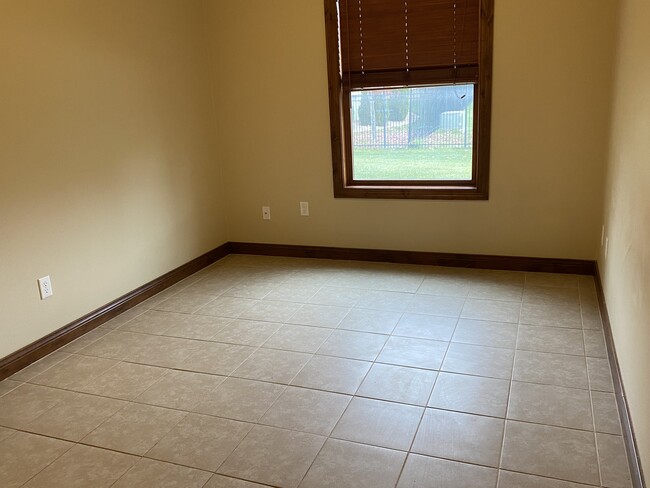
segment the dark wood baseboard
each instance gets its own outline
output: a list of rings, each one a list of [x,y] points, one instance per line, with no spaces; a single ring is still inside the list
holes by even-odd
[[[628,404],[623,383],[612,333],[611,323],[610,321],[600,274],[597,263],[596,262],[594,275],[603,327],[613,381],[616,399],[625,443],[627,452],[631,475],[633,488],[645,488],[645,484],[643,471],[640,459]]]
[[[230,244],[226,243],[155,279],[70,323],[38,340],[1,359],[0,360],[0,380],[11,375],[102,324],[185,278],[222,258],[230,253]]]
[[[593,275],[596,271],[594,261],[561,259],[459,254],[444,253],[309,246],[232,242],[228,242],[95,310],[11,354],[0,360],[0,381],[127,310],[168,287],[231,253],[346,260],[352,260],[396,263],[526,271],[536,271]]]
[[[595,271],[595,261],[567,259],[539,258],[504,256],[464,254],[387,250],[364,249],[329,247],[231,242],[231,253],[311,258],[384,262],[410,264],[491,269],[594,275]]]
[[[617,400],[634,488],[645,488],[644,478],[613,340],[610,322],[597,263],[593,261],[582,260],[518,257],[382,250],[233,242],[229,242],[177,268],[40,339],[0,360],[0,380],[7,377],[161,291],[231,253],[327,259],[351,260],[491,269],[594,275]]]

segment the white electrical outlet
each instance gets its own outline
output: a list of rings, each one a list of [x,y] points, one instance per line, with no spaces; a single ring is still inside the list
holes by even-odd
[[[263,206],[262,209],[262,214],[263,220],[271,220],[271,214],[270,207],[268,206]]]
[[[305,202],[303,201],[301,202],[300,203],[300,215],[303,216],[309,216],[309,202]]]
[[[608,237],[605,237],[605,244],[604,255],[605,259],[607,259],[608,253]]]
[[[38,279],[39,289],[41,300],[43,300],[53,295],[53,291],[51,283],[50,277],[49,275]]]

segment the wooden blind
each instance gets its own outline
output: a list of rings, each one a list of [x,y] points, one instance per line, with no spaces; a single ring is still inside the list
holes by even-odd
[[[342,72],[345,78],[350,77],[363,80],[363,75],[401,73],[418,70],[436,70],[454,68],[479,67],[479,22],[480,0],[339,0],[339,23]]]

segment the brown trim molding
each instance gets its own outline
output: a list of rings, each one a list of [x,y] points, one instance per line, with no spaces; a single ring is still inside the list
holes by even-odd
[[[458,267],[561,273],[591,275],[595,274],[595,265],[594,261],[582,260],[482,255],[427,252],[365,249],[314,246],[230,242],[230,252],[240,254],[253,254],[294,257],[365,261]]]
[[[462,254],[327,247],[234,242],[228,242],[163,275],[57,330],[0,360],[0,380],[7,377],[152,296],[231,253],[327,259],[368,261],[490,269],[580,274],[594,276],[595,280],[617,403],[627,450],[633,488],[645,488],[645,483],[613,339],[612,331],[597,263],[593,261],[582,260]]]
[[[230,253],[230,244],[226,243],[145,284],[134,290],[68,324],[38,340],[1,359],[0,360],[0,380],[13,374],[84,334],[185,278],[205,267],[217,261]]]
[[[594,276],[604,333],[617,404],[628,458],[633,488],[645,488],[645,484],[644,477],[631,418],[616,352],[612,332],[611,324],[607,308],[599,269],[596,262]]]

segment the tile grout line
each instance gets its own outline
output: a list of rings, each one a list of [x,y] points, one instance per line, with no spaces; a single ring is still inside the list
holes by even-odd
[[[504,452],[507,430],[511,396],[512,392],[512,387],[514,379],[514,373],[519,341],[519,336],[521,324],[521,317],[523,305],[523,293],[522,295],[522,301],[520,304],[520,308],[519,319],[517,325],[517,332],[515,342],[515,347],[512,361],[510,379],[508,386],[508,392],[506,400],[506,408],[504,416],[503,424],[502,443],[501,441],[499,460],[497,472],[497,477],[496,488],[498,488],[501,481],[501,474],[503,462]],[[527,272],[524,276],[524,294],[525,292],[525,284],[527,280]]]
[[[603,483],[603,476],[600,455],[600,450],[598,444],[595,409],[594,408],[594,403],[591,385],[591,377],[588,365],[587,356],[587,348],[584,329],[582,290],[579,285],[578,289],[580,300],[580,315],[581,319],[583,343],[585,351],[585,368],[587,372],[589,391],[589,396],[591,409],[593,429],[594,439],[594,445],[598,471],[598,476],[601,486]]]
[[[459,318],[456,319],[456,323],[450,337],[450,339],[447,343],[447,347],[441,360],[439,368],[423,409],[420,419],[414,433],[413,438],[410,443],[409,447],[397,479],[396,486],[399,482],[403,474],[409,457],[412,453],[415,455],[420,455],[417,453],[413,453],[412,449],[420,429],[425,416],[434,391],[442,370],[442,368],[451,344],[451,340],[458,326],[458,323],[467,299],[465,298],[459,314]]]

